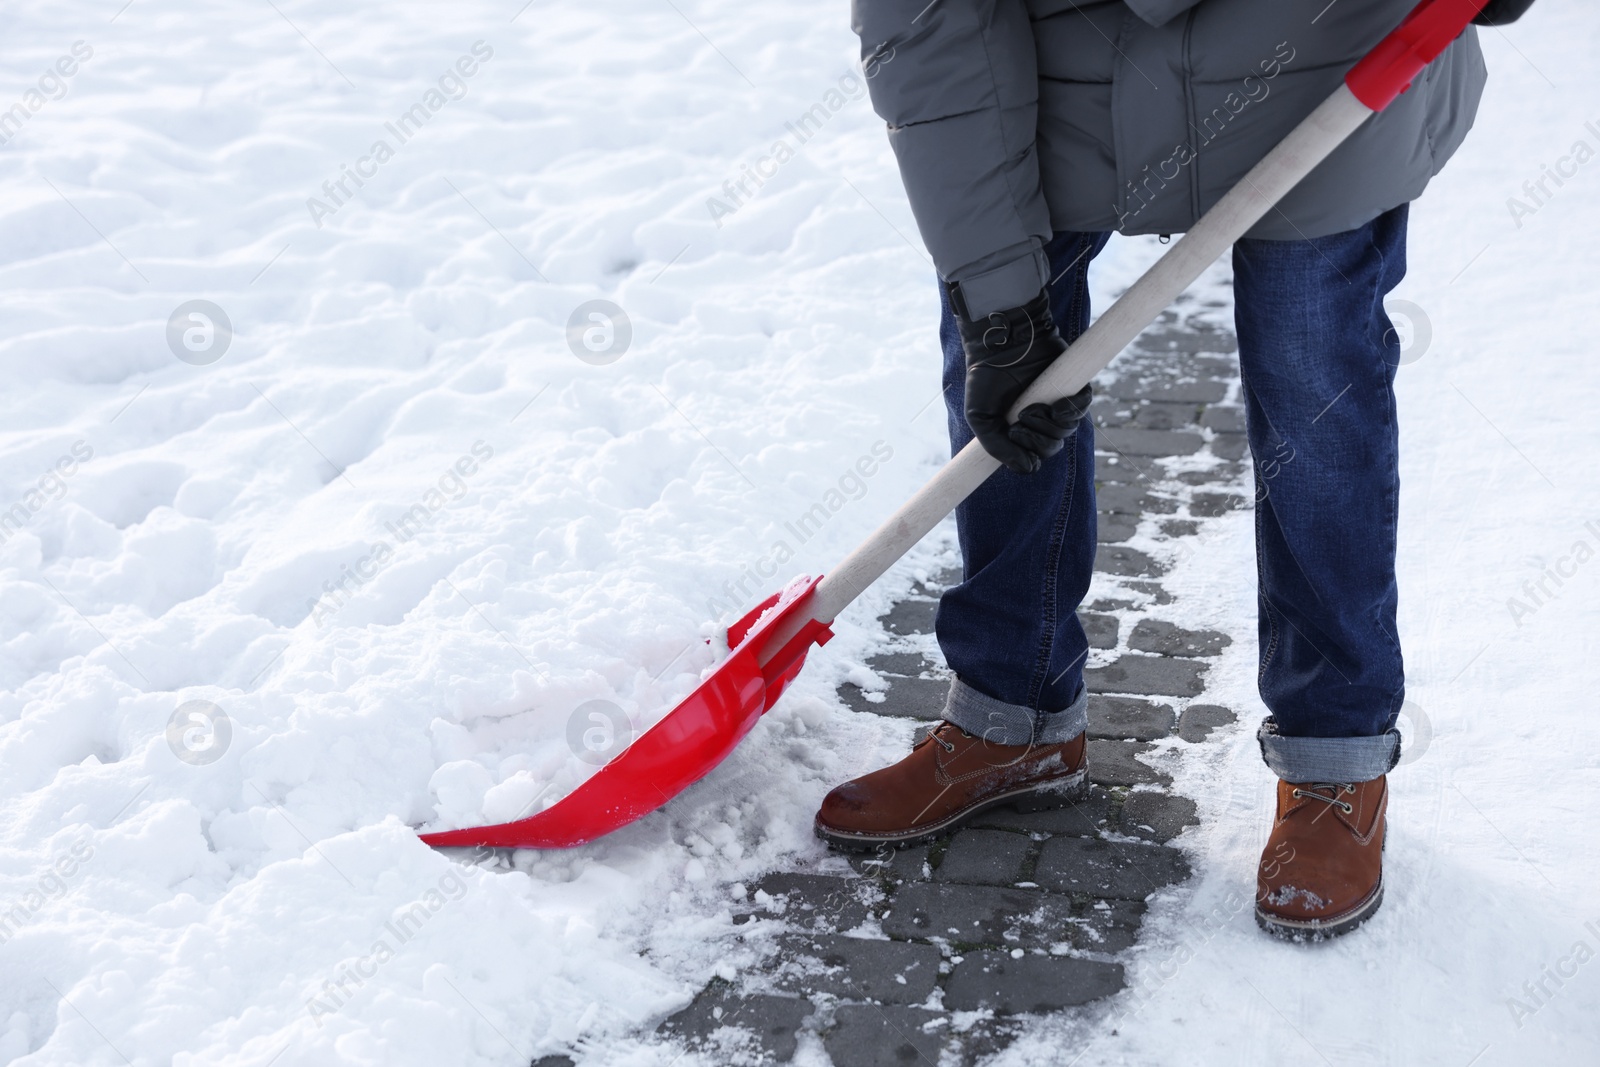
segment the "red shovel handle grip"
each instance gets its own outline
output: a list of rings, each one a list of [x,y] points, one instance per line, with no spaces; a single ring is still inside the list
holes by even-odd
[[[1396,29],[1379,42],[1346,76],[1345,84],[1361,103],[1376,112],[1382,110],[1409,87],[1414,78],[1459,36],[1489,0],[1423,0]]]

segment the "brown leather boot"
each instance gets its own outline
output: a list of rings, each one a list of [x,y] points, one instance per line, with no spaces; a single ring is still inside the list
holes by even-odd
[[[1278,782],[1276,819],[1258,868],[1257,922],[1265,931],[1284,939],[1320,941],[1351,931],[1376,912],[1383,899],[1382,856],[1385,841],[1387,790],[1385,776],[1367,782],[1338,784]]]
[[[836,787],[826,796],[815,819],[815,833],[831,845],[849,850],[866,850],[883,846],[902,847],[934,839],[954,830],[961,822],[990,808],[1008,804],[1025,811],[1061,806],[1079,799],[1088,791],[1084,734],[1062,744],[1005,746],[988,743],[945,721],[917,744],[909,755],[897,763]]]

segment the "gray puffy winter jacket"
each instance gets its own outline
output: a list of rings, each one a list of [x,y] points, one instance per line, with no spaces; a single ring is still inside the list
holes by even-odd
[[[1336,88],[1349,68],[1415,6],[1413,0],[935,0],[852,0],[874,110],[889,124],[889,135],[921,233],[942,278],[959,284],[972,316],[1023,304],[1038,293],[1047,278],[1042,246],[1054,231],[1116,230],[1129,234],[1184,232],[1287,132]],[[1294,239],[1350,230],[1417,196],[1459,146],[1472,122],[1486,75],[1474,28],[1469,28],[1403,95],[1360,129],[1251,231],[1253,238]]]

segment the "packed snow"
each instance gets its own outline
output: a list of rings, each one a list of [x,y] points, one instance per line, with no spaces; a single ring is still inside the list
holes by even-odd
[[[846,6],[667,0],[441,6],[66,2],[11,5],[0,82],[0,588],[0,1062],[43,1065],[521,1064],[560,1051],[603,1065],[711,1062],[651,1035],[707,981],[748,964],[730,933],[741,880],[821,859],[809,822],[826,789],[902,753],[911,727],[848,712],[834,694],[879,641],[875,617],[954,552],[945,526],[838,620],[837,635],[723,767],[657,814],[583,849],[504,855],[433,852],[414,832],[509,819],[557,800],[691,690],[721,652],[725,626],[795,575],[823,572],[928,477],[945,454],[932,276],[866,91]],[[1600,784],[1600,720],[1593,714],[1600,540],[1600,378],[1591,355],[1600,206],[1600,27],[1572,0],[1542,0],[1519,26],[1483,34],[1492,80],[1475,133],[1412,214],[1411,271],[1394,304],[1412,339],[1400,382],[1403,421],[1402,626],[1409,667],[1411,753],[1394,778],[1385,908],[1357,935],[1311,950],[1266,940],[1247,907],[1273,781],[1256,754],[1250,517],[1235,512],[1175,560],[1173,620],[1235,634],[1205,697],[1244,711],[1222,743],[1169,765],[1205,821],[1180,839],[1197,876],[1155,900],[1125,995],[1071,1020],[1040,1021],[1000,1063],[1592,1064],[1600,1054],[1600,860],[1585,822]],[[1114,240],[1093,273],[1100,308],[1162,251],[1154,240]],[[1200,286],[1226,297],[1225,261]]]

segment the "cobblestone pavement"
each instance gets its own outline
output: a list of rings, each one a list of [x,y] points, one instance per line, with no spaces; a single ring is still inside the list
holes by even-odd
[[[1232,334],[1218,324],[1226,314],[1221,303],[1189,299],[1150,328],[1099,382],[1092,413],[1096,427],[1099,536],[1095,583],[1082,617],[1094,649],[1088,669],[1090,797],[1070,808],[1026,814],[996,809],[932,846],[834,859],[814,870],[774,872],[749,885],[745,913],[735,917],[772,947],[764,966],[729,983],[716,979],[684,1010],[663,1023],[662,1033],[716,1051],[723,1062],[788,1062],[803,1032],[815,1033],[836,1067],[975,1061],[1005,1046],[1028,1015],[1069,1011],[1125,988],[1122,954],[1136,942],[1149,895],[1189,878],[1189,863],[1171,841],[1196,822],[1194,802],[1170,791],[1170,777],[1139,758],[1168,736],[1198,745],[1236,713],[1203,700],[1207,666],[1232,640],[1222,633],[1191,631],[1143,616],[1151,606],[1174,603],[1162,584],[1163,562],[1127,544],[1139,528],[1180,551],[1214,517],[1249,504],[1240,490],[1247,461]],[[846,684],[840,695],[857,712],[936,721],[948,679],[931,632],[938,592],[955,573],[919,586],[882,619],[890,649],[868,662],[889,686],[872,694]]]

